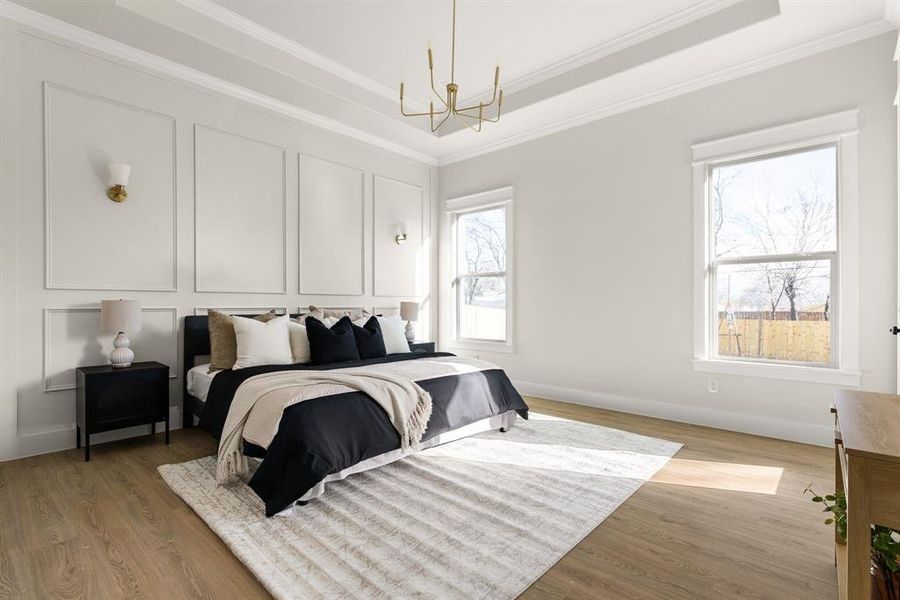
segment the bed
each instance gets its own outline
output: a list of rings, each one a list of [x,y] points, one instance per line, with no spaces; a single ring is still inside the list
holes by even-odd
[[[453,354],[440,352],[413,352],[363,360],[321,365],[296,364],[259,366],[210,374],[204,372],[203,360],[209,353],[209,336],[206,316],[187,316],[185,320],[183,366],[185,427],[193,426],[194,417],[199,418],[199,425],[217,439],[221,437],[235,393],[246,380],[257,375],[303,370],[377,369],[431,374],[422,378],[410,376],[432,397],[432,413],[418,449],[401,448],[400,438],[383,409],[362,392],[352,391],[312,398],[285,408],[268,445],[259,445],[243,437],[244,455],[261,459],[247,484],[264,501],[266,515],[271,516],[304,504],[321,495],[329,482],[395,461],[412,452],[492,429],[508,430],[518,417],[528,418],[528,408],[502,369],[488,363],[457,358]]]

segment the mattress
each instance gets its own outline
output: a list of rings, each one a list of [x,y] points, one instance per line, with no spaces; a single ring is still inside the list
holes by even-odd
[[[205,403],[213,379],[218,372],[208,373],[209,364],[202,364],[192,368],[187,372],[186,383],[188,393],[201,401]]]

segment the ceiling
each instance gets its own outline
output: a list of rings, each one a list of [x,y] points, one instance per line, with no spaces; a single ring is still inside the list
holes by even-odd
[[[59,0],[0,0],[8,15],[157,68],[282,113],[437,165],[453,162],[876,35],[897,27],[893,0],[458,0],[456,80],[463,100],[490,91],[494,66],[500,64],[504,99],[504,118],[479,134],[451,126],[431,135],[426,119],[407,119],[398,114],[399,81],[406,82],[407,97],[419,108],[429,101],[426,48],[431,44],[435,58],[435,84],[442,87],[449,79],[450,0]]]
[[[501,65],[504,83],[521,78],[626,35],[674,17],[686,19],[710,3],[699,0],[647,0],[579,1],[567,0],[536,2],[457,0],[457,22],[456,81],[461,85],[460,99],[468,99],[491,88],[495,65]],[[408,96],[426,105],[430,99],[426,52],[429,45],[433,48],[436,82],[445,85],[450,78],[451,0],[373,2],[360,0],[291,2],[264,0],[215,0],[217,4],[372,79],[396,93],[400,81],[405,79]]]

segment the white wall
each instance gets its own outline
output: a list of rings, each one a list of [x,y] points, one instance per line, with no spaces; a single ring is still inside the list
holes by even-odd
[[[515,187],[515,317],[516,353],[480,354],[504,367],[525,393],[792,439],[830,443],[829,386],[721,375],[718,395],[707,392],[708,375],[692,371],[692,191],[691,144],[856,107],[861,108],[859,146],[861,245],[860,275],[862,388],[890,392],[896,389],[896,340],[886,332],[896,316],[897,264],[896,114],[892,102],[897,77],[892,61],[894,36],[889,34],[440,169],[441,200],[510,185]],[[449,307],[449,243],[446,218],[441,225],[441,305]],[[441,338],[449,337],[449,321],[442,315]]]
[[[102,362],[111,340],[99,334],[99,300],[122,297],[142,300],[144,329],[130,338],[138,359],[163,361],[172,367],[171,403],[176,426],[181,420],[180,332],[182,317],[212,307],[253,310],[279,307],[294,311],[309,304],[395,310],[404,299],[425,300],[420,335],[428,337],[434,285],[432,219],[438,172],[425,164],[204,91],[161,74],[148,72],[4,20],[0,34],[0,157],[2,161],[0,203],[0,460],[74,446],[74,366]],[[108,161],[132,164],[128,201],[119,205],[106,199]],[[395,220],[402,218],[417,234],[401,247],[393,242]]]

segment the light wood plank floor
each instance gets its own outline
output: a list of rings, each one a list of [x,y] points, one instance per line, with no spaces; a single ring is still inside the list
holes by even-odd
[[[624,598],[709,599],[749,598],[828,599],[837,597],[832,548],[833,538],[816,507],[800,494],[809,482],[823,493],[833,488],[832,453],[826,449],[542,400],[527,399],[537,411],[677,441],[686,444],[673,461],[523,594],[526,599]],[[96,446],[90,463],[83,463],[80,451],[72,450],[0,464],[0,598],[268,598],[264,589],[196,515],[162,481],[154,468],[161,464],[185,461],[215,452],[215,443],[205,432],[195,429],[174,431],[171,446],[164,446],[159,435]]]

